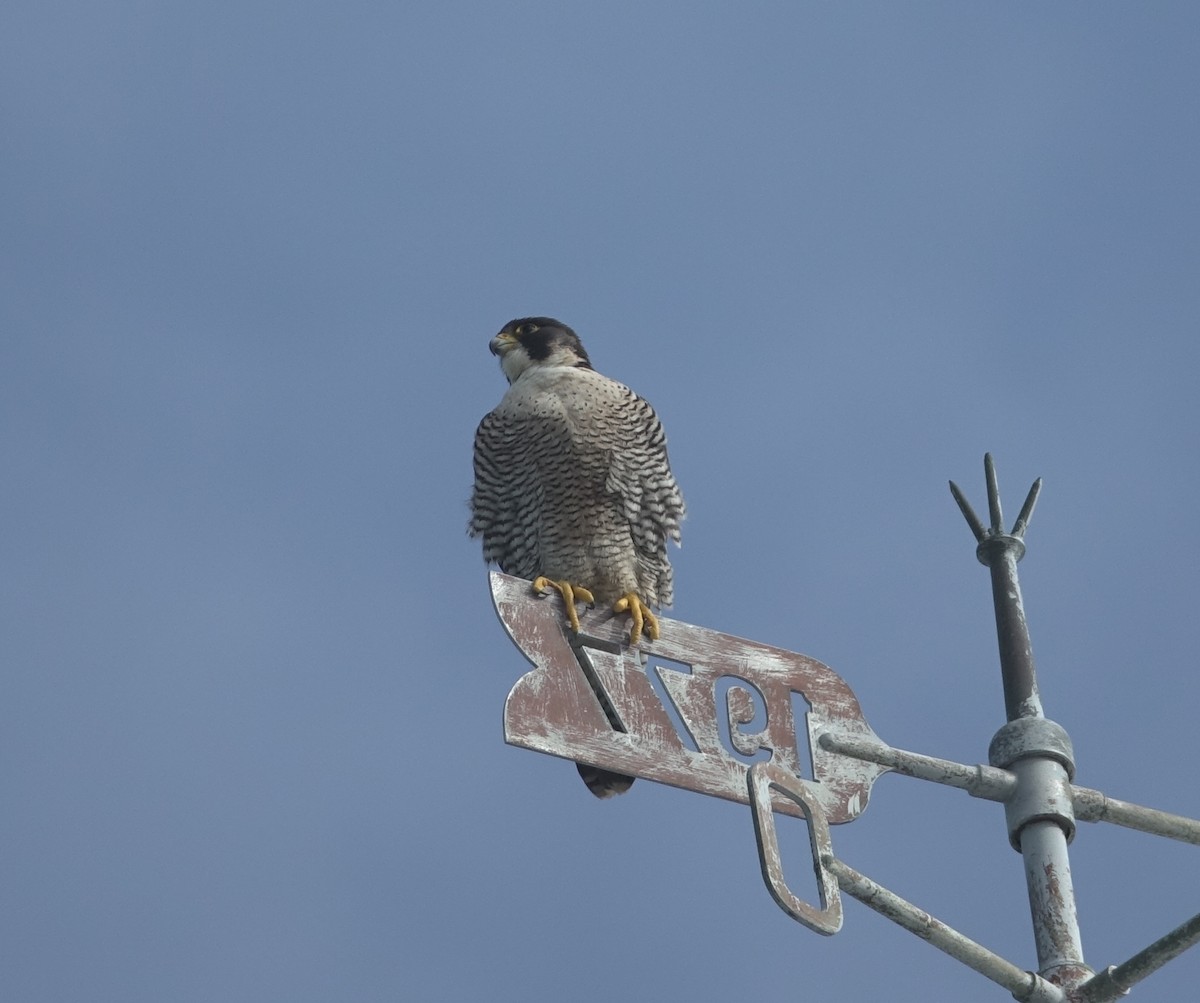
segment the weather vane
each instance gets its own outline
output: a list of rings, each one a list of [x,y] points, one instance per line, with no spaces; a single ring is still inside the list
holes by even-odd
[[[659,637],[631,647],[628,626],[605,608],[583,612],[576,629],[530,589],[530,581],[492,572],[491,587],[500,621],[534,668],[518,680],[505,701],[504,722],[506,742],[630,777],[640,777],[750,805],[764,881],[773,898],[788,914],[814,931],[831,936],[843,925],[842,891],[1030,1003],[1106,1003],[1126,994],[1131,987],[1200,940],[1200,913],[1121,964],[1095,972],[1083,959],[1067,848],[1076,833],[1076,821],[1104,821],[1200,845],[1200,821],[1123,802],[1072,783],[1075,769],[1071,740],[1062,726],[1044,717],[1016,568],[1025,551],[1024,536],[1042,484],[1035,481],[1011,530],[1005,531],[993,459],[984,456],[990,522],[985,526],[953,481],[950,488],[977,541],[976,556],[991,572],[1007,721],[990,742],[988,766],[962,764],[892,748],[871,731],[854,692],[834,670],[812,658],[691,624],[661,618]],[[1010,843],[1024,858],[1038,964],[1037,972],[1023,969],[966,937],[852,868],[834,855],[829,826],[852,821],[865,810],[874,781],[888,771],[941,784],[1004,804]],[[779,812],[806,820],[820,903],[803,901],[785,882],[774,817]]]

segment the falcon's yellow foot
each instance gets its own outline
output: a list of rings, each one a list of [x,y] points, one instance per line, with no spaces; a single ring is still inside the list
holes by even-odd
[[[630,644],[636,646],[640,641],[643,631],[648,635],[651,640],[657,640],[659,636],[659,627],[657,619],[642,599],[634,592],[624,594],[614,605],[612,610],[616,613],[630,612],[632,623],[630,638]]]
[[[573,585],[566,581],[555,581],[544,576],[540,576],[533,580],[532,585],[534,591],[540,593],[549,588],[554,588],[562,595],[571,627],[577,634],[580,630],[580,623],[578,613],[575,607],[577,602],[594,603],[594,598],[591,591],[581,586]]]

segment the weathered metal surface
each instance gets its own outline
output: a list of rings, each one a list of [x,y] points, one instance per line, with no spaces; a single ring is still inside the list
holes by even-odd
[[[1010,843],[1017,852],[1022,852],[1022,834],[1029,824],[1039,821],[1054,821],[1062,830],[1068,844],[1073,839],[1076,830],[1069,774],[1061,759],[1054,755],[1052,748],[1039,749],[1036,743],[1038,734],[1048,734],[1048,729],[1033,727],[1030,742],[1024,744],[1029,751],[1020,753],[1017,759],[992,758],[993,767],[1008,768],[1017,780],[1011,796],[1005,801],[1006,819],[1008,823]],[[1001,744],[1010,752],[1019,743],[1011,741],[1013,728],[1054,724],[1044,719],[1027,718],[1008,723],[1002,731],[1009,740]],[[994,740],[990,752],[997,752],[997,744]]]
[[[977,541],[976,556],[990,571],[1007,716],[1010,721],[1025,716],[1041,716],[1042,708],[1036,680],[1036,673],[1022,601],[1016,566],[1025,553],[1024,535],[1042,486],[1040,477],[1034,482],[1011,532],[1005,532],[995,466],[991,454],[985,454],[984,462],[991,525],[985,528],[954,481],[950,483],[950,489]]]
[[[830,935],[841,929],[843,915],[839,889],[1010,991],[1015,998],[1026,1003],[1064,1003],[1068,998],[1063,989],[1040,976],[1022,969],[984,947],[834,857],[828,825],[808,782],[770,763],[757,763],[750,769],[748,779],[756,838],[764,881],[777,904],[796,920],[818,933]],[[807,818],[812,864],[821,900],[819,907],[803,900],[786,884],[771,805],[773,792],[800,803]],[[887,748],[880,743],[854,739],[857,750],[881,752]]]
[[[974,797],[1000,802],[1006,801],[1012,794],[1016,785],[1016,777],[1007,770],[981,765],[972,766],[894,748],[880,742],[831,732],[822,732],[817,740],[820,746],[834,752],[883,765],[900,774],[964,790]]]
[[[1094,973],[1085,963],[1078,922],[1066,835],[1054,818],[1028,822],[1020,832],[1020,846],[1024,865],[1040,974],[1050,981],[1068,988],[1076,988]],[[1018,790],[1023,782],[1018,772]]]
[[[1062,989],[1037,975],[1020,968],[957,931],[839,860],[830,856],[822,861],[824,867],[835,876],[840,888],[872,909],[1003,987],[1023,1003],[1062,1003],[1068,998]]]
[[[1031,757],[1043,757],[1056,759],[1063,767],[1069,778],[1074,778],[1075,768],[1073,745],[1068,734],[1060,724],[1042,716],[1032,717],[1021,717],[1010,721],[996,732],[989,744],[988,755],[992,765],[1002,768],[1007,768],[1020,759]]]
[[[1023,536],[1041,487],[1040,479],[1033,484],[1011,533],[1005,531],[994,461],[989,453],[984,457],[990,524],[986,529],[975,515],[962,492],[951,482],[952,492],[977,541],[976,557],[990,569],[1002,679],[1008,723],[993,740],[993,766],[1009,769],[1016,778],[1015,789],[1005,803],[1011,843],[1023,856],[1040,975],[1057,984],[1073,990],[1092,975],[1083,956],[1067,849],[1068,838],[1075,832],[1068,771],[1074,768],[1067,732],[1040,719],[1044,717],[1016,565],[1026,552]]]
[[[491,587],[497,612],[506,630],[535,668],[516,682],[505,703],[505,740],[511,744],[742,803],[748,803],[747,773],[752,755],[810,780],[810,788],[829,823],[849,822],[865,809],[873,781],[888,768],[828,752],[811,739],[821,729],[876,740],[851,689],[833,670],[813,658],[663,617],[659,641],[643,640],[640,650],[627,646],[628,621],[604,608],[582,611],[578,637],[568,628],[560,599],[538,597],[526,580],[491,572]],[[774,809],[797,817],[803,813],[797,801],[775,794]],[[799,722],[793,713],[792,693],[800,693],[812,709]],[[718,684],[728,677],[731,684],[721,702]],[[651,671],[666,695],[661,699],[650,676]],[[677,730],[672,713],[683,723]]]
[[[1200,820],[1178,815],[1112,798],[1097,790],[1072,785],[1071,790],[1076,818],[1083,821],[1095,822],[1103,821],[1129,828],[1193,844],[1200,845]]]
[[[968,765],[895,748],[880,742],[834,732],[822,732],[818,737],[818,744],[829,751],[881,764],[899,774],[964,790],[974,797],[1004,803],[1012,797],[1016,787],[1016,777],[1010,771],[986,765]],[[1113,798],[1097,790],[1076,785],[1068,785],[1076,821],[1106,822],[1200,846],[1200,820],[1166,812]],[[1032,723],[1040,719],[1024,719]]]
[[[1130,988],[1200,941],[1200,914],[1197,914],[1119,966],[1110,966],[1082,986],[1082,997],[1089,1003],[1107,1003],[1126,994]]]
[[[843,917],[841,901],[836,880],[823,864],[824,859],[833,856],[828,822],[817,799],[802,779],[771,763],[756,763],[748,772],[748,784],[761,869],[769,891],[778,905],[793,918],[815,932],[830,936],[841,929]],[[802,900],[788,885],[785,878],[772,805],[774,794],[779,794],[794,802],[801,808],[807,823],[814,872],[821,900],[819,907]]]
[[[1108,1003],[1200,940],[1200,915],[1195,916],[1124,963],[1094,974],[1084,961],[1067,846],[1075,832],[1075,812],[1085,821],[1105,820],[1191,842],[1200,842],[1200,822],[1111,799],[1099,792],[1073,786],[1074,752],[1065,729],[1044,717],[1015,565],[1026,552],[1023,537],[1042,483],[1036,481],[1010,534],[1005,532],[993,460],[985,456],[990,522],[985,528],[955,484],[950,488],[977,540],[977,558],[990,568],[1008,723],[994,736],[989,751],[990,766],[970,766],[894,749],[872,737],[834,729],[815,729],[814,748],[886,767],[906,775],[966,790],[974,796],[1004,802],[1011,843],[1023,858],[1040,971],[1027,973],[841,862],[833,854],[818,804],[808,797],[806,781],[760,763],[749,772],[755,828],[764,879],[777,903],[796,919],[820,933],[834,933],[841,923],[840,903],[835,916],[829,906],[840,901],[828,888],[831,875],[838,888],[1009,990],[1018,1000],[1053,1003]],[[801,900],[785,884],[769,799],[771,793],[781,793],[806,806],[814,867],[825,911]],[[730,720],[736,718],[731,697]]]

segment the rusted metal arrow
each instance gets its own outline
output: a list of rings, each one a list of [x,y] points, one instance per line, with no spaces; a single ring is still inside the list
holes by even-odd
[[[578,636],[571,631],[558,598],[535,595],[529,581],[491,572],[491,589],[501,623],[535,668],[519,679],[506,700],[504,716],[505,740],[510,744],[726,799],[748,804],[747,770],[757,760],[765,759],[793,775],[805,777],[828,822],[847,823],[865,810],[873,781],[889,768],[828,752],[814,740],[822,730],[877,741],[851,688],[831,668],[812,658],[699,626],[661,618],[661,639],[630,649],[626,622],[601,608],[584,613]],[[794,799],[776,797],[775,810],[796,816],[804,814]],[[798,694],[810,707],[800,721],[791,695]]]

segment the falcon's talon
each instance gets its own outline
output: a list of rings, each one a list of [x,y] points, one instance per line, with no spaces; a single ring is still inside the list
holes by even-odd
[[[595,601],[592,592],[581,586],[575,586],[567,581],[556,581],[543,576],[539,576],[532,581],[533,590],[539,594],[549,588],[557,590],[563,598],[571,628],[577,634],[581,631],[581,626],[578,613],[575,607],[577,602],[591,604]]]
[[[639,644],[643,631],[652,640],[657,640],[660,635],[659,625],[657,619],[648,606],[636,593],[631,592],[625,594],[614,603],[613,612],[618,613],[630,612],[632,622],[630,637],[631,647]]]

